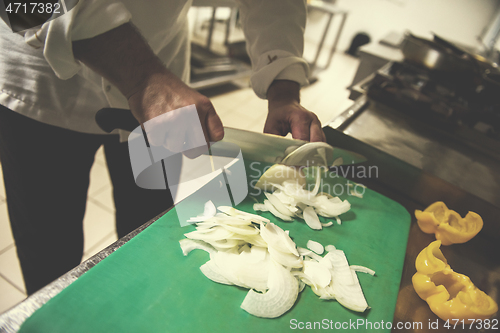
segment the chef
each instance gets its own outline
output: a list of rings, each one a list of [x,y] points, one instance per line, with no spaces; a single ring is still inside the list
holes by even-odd
[[[113,186],[118,237],[122,237],[173,204],[171,195],[166,191],[145,190],[136,186],[131,172],[127,146],[117,135],[107,135],[95,124],[95,111],[105,107],[130,109],[137,120],[143,123],[161,114],[194,104],[207,141],[220,141],[224,134],[222,123],[209,99],[186,85],[189,77],[189,48],[187,15],[192,0],[141,1],[129,0],[86,0],[78,2],[71,11],[38,27],[14,34],[4,22],[0,22],[0,157],[3,170],[10,221],[28,294],[34,292],[80,263],[83,251],[82,221],[85,211],[90,169],[97,149],[103,144]],[[284,135],[291,132],[294,138],[313,141],[325,141],[318,118],[300,105],[299,88],[307,83],[308,67],[302,57],[306,9],[304,0],[239,0],[240,15],[253,68],[251,84],[258,97],[268,100],[269,111],[263,132]]]

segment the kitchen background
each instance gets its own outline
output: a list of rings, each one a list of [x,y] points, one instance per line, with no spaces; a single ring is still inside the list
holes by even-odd
[[[500,0],[336,0],[335,6],[348,12],[346,21],[340,36],[338,46],[330,66],[318,74],[316,83],[302,89],[302,104],[317,114],[324,125],[352,104],[347,87],[350,86],[358,68],[360,59],[344,53],[349,48],[354,37],[359,33],[367,33],[370,37],[372,45],[389,36],[395,40],[407,30],[424,37],[430,37],[432,32],[455,42],[474,47],[481,47],[480,36],[485,43],[494,39],[497,29],[500,4]],[[87,210],[84,221],[85,243],[84,260],[116,240],[114,228],[114,208],[111,195],[112,189],[101,149],[96,156],[96,160],[90,175],[91,182],[88,195]],[[246,79],[238,79],[235,85],[226,85],[202,90],[210,97],[225,125],[256,131],[262,131],[266,112],[266,101],[259,100],[248,87]],[[3,183],[3,176],[0,175],[0,313],[26,298],[22,277],[8,220],[6,198]],[[323,11],[310,9],[306,34],[305,58],[310,61],[314,58],[328,18]],[[193,8],[190,14],[194,40],[204,45],[206,38],[208,22],[212,14],[212,9],[200,7]],[[341,21],[335,16],[325,41],[324,50],[319,60],[319,64],[326,63],[329,51],[339,29]],[[223,41],[225,24],[216,23],[214,27],[214,31],[211,50],[225,52]],[[228,9],[217,10],[216,22],[227,20],[231,13]],[[231,31],[229,42],[236,43],[241,40],[242,34],[236,28]]]

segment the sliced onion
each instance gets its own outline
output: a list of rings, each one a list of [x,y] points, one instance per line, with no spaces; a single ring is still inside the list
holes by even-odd
[[[321,169],[322,168],[318,167],[316,169],[316,174],[315,185],[311,193],[312,196],[316,196],[318,194],[321,181]]]
[[[275,164],[265,171],[254,186],[254,187],[265,190],[271,190],[277,184],[281,184],[285,181],[290,179],[294,181],[299,182],[302,186],[305,185],[306,181],[305,177],[300,168],[297,168],[280,164]]]
[[[312,287],[319,288],[316,284],[315,282],[311,281],[311,280],[310,276],[306,275],[303,271],[292,271],[292,275],[300,279],[299,280],[299,281]]]
[[[217,211],[215,206],[211,200],[210,200],[205,203],[204,210],[203,214],[193,218],[191,218],[186,222],[190,223],[204,221],[216,215]]]
[[[350,268],[352,270],[356,272],[360,272],[369,274],[373,276],[374,274],[375,276],[375,271],[371,269],[364,266],[355,265],[351,265]]]
[[[254,291],[250,290],[241,305],[242,309],[255,316],[265,318],[275,318],[280,316],[287,312],[294,304],[298,295],[298,281],[291,273],[280,264],[273,262],[270,268],[268,283],[269,289],[266,293],[261,294]]]
[[[337,301],[348,309],[359,312],[364,312],[368,307],[368,305],[362,291],[359,281],[355,272],[350,269],[347,260],[343,251],[339,250],[335,250],[328,253],[325,257],[327,257],[331,260],[333,268],[332,273],[332,282],[331,284],[333,292]]]
[[[287,232],[271,222],[264,222],[262,217],[242,212],[231,207],[223,206],[218,208],[222,213],[213,214],[213,209],[207,208],[207,215],[214,215],[198,223],[196,230],[185,234],[187,238],[179,242],[185,256],[193,249],[202,249],[210,253],[210,260],[199,268],[205,276],[215,282],[225,284],[233,284],[250,290],[241,306],[246,311],[259,317],[274,318],[280,316],[291,308],[296,301],[298,292],[303,289],[305,284],[310,285],[312,289],[321,299],[330,300],[335,299],[344,306],[352,310],[362,312],[368,307],[357,278],[356,271],[374,274],[372,270],[363,266],[349,265],[343,251],[338,250],[332,245],[322,246],[319,242],[309,241],[307,245],[311,250],[297,247]],[[287,199],[288,203],[298,202],[295,208],[302,210],[306,223],[313,227],[321,224],[314,208],[303,201],[299,202],[293,199]],[[322,193],[317,201],[323,206],[346,204]],[[279,194],[267,197],[278,199],[288,194]],[[323,257],[310,250],[322,254],[326,249],[328,253]],[[260,229],[255,226],[256,220],[260,223]],[[290,205],[281,202],[288,210]],[[274,207],[268,199],[266,204]],[[314,198],[307,202],[314,203]]]
[[[234,208],[229,206],[220,206],[219,205],[218,210],[231,216],[240,217],[244,216],[244,217],[253,219],[252,220],[252,221],[261,222],[269,222],[269,219],[265,218],[261,216],[245,212]]]
[[[222,224],[221,226],[227,230],[240,235],[255,235],[259,234],[259,230],[255,227],[246,225],[247,226],[234,226],[227,224]]]
[[[268,289],[268,283],[270,268],[272,263],[271,258],[267,250],[257,247],[252,247],[249,251],[240,253],[239,257],[240,265],[235,273],[239,281],[249,286],[253,289],[263,292]]]
[[[299,256],[299,254],[295,244],[284,230],[280,228],[276,225],[272,223],[268,223],[264,226],[262,223],[260,229],[260,234],[263,239],[267,242],[268,246],[285,253],[291,253],[295,255],[295,256]]]
[[[272,204],[269,200],[264,200],[264,204],[266,207],[272,214],[285,221],[293,221],[293,218],[289,216],[283,214],[278,211]]]
[[[307,248],[311,250],[320,255],[323,254],[324,250],[324,249],[323,245],[315,241],[311,240],[310,239],[307,243]]]
[[[271,256],[271,258],[277,262],[285,267],[294,268],[300,268],[303,266],[303,262],[300,256],[296,256],[290,252],[286,253],[279,251],[272,247],[268,247],[268,250]]]
[[[220,284],[233,285],[221,272],[221,271],[215,263],[211,260],[210,260],[203,264],[200,268],[201,272],[209,279]]]
[[[344,213],[348,211],[351,207],[350,203],[346,200],[345,200],[340,203],[334,203],[328,199],[328,203],[323,203],[317,207],[315,207],[319,215],[330,218],[335,217]]]
[[[326,287],[319,290],[318,289],[317,295],[319,295],[321,300],[336,300],[336,298],[333,292],[333,290],[331,284],[327,286]]]
[[[299,285],[299,289],[298,291],[299,293],[303,291],[305,287],[306,284],[301,280],[298,281]]]
[[[331,252],[337,250],[335,246],[333,245],[327,245],[326,244],[325,249],[327,252]]]
[[[274,195],[270,193],[266,192],[265,191],[265,195],[273,206],[282,214],[291,218],[294,214],[290,209],[289,209]]]
[[[300,255],[304,257],[307,257],[314,260],[319,261],[323,258],[312,251],[310,250],[299,247],[297,248]]]
[[[182,251],[184,256],[187,256],[192,250],[196,249],[200,249],[205,251],[211,254],[215,253],[216,251],[212,246],[203,241],[197,240],[187,239],[183,239],[179,241],[180,245]]]
[[[267,244],[262,238],[259,233],[259,235],[251,236],[241,236],[239,239],[245,242],[256,246],[261,247],[267,248],[268,245]]]
[[[298,202],[296,199],[288,195],[284,192],[278,189],[274,193],[273,191],[273,195],[277,197],[282,203],[290,207],[296,206]]]
[[[304,274],[309,277],[309,280],[319,287],[324,288],[330,283],[332,276],[329,269],[322,265],[318,262],[314,261],[304,261]]]
[[[211,228],[213,229],[203,230],[197,230],[184,234],[187,238],[206,241],[221,240],[230,239],[234,234],[234,233],[223,228]]]
[[[286,181],[282,183],[283,187],[283,192],[287,195],[293,198],[297,201],[300,201],[305,203],[309,203],[311,198],[312,198],[311,192],[306,190],[296,182],[292,181]]]
[[[299,255],[304,256],[309,254],[313,252],[312,251],[308,249],[300,247],[297,247],[297,252],[298,250]]]
[[[331,221],[326,223],[321,223],[323,227],[329,227],[333,225],[333,221],[332,223]]]
[[[224,239],[220,240],[215,240],[210,242],[210,243],[213,247],[219,251],[229,251],[239,247],[244,244],[244,242],[240,240],[234,239]]]
[[[260,291],[266,291],[268,287],[268,278],[271,261],[269,255],[266,250],[264,257],[262,255],[262,251],[253,247],[247,251],[244,251],[240,253],[230,253],[221,251],[215,254],[212,259],[220,270],[221,274],[234,284],[250,289],[251,288]]]
[[[269,211],[265,205],[260,203],[256,203],[253,205],[253,209],[256,211],[262,211],[266,212]]]
[[[321,230],[322,228],[321,222],[320,222],[318,217],[313,207],[308,207],[304,209],[303,213],[304,219],[307,225],[311,228],[315,230]]]

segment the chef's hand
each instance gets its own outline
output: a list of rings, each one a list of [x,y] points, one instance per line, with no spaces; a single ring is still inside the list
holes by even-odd
[[[132,113],[141,124],[158,116],[195,103],[206,142],[221,140],[224,134],[222,124],[209,99],[190,88],[166,68],[132,24],[127,23],[93,38],[73,42],[73,53],[76,59],[82,62],[115,85],[128,100]],[[169,138],[175,137],[182,144],[184,140],[181,134],[174,136],[170,133]],[[153,142],[158,145],[171,144],[167,142],[162,143]]]
[[[136,119],[142,124],[149,121],[147,131],[150,144],[156,146],[164,146],[171,151],[176,152],[184,151],[183,143],[190,140],[199,143],[204,140],[198,136],[203,134],[207,143],[221,140],[224,135],[223,125],[210,100],[206,97],[188,86],[168,70],[160,70],[147,79],[136,92],[132,93],[128,99],[131,111]],[[198,120],[185,116],[186,112],[167,114],[170,112],[190,105],[195,105],[203,133],[193,133],[193,129],[199,128],[193,122]],[[185,154],[189,157],[195,157],[199,155],[196,151],[203,152],[204,147]],[[191,136],[186,138],[186,134]]]
[[[326,140],[321,124],[316,115],[303,107],[300,103],[300,88],[299,84],[293,81],[283,80],[277,80],[272,83],[267,92],[268,106],[269,111],[264,128],[264,132],[284,136],[291,132],[293,138],[312,142],[319,141],[325,142]]]

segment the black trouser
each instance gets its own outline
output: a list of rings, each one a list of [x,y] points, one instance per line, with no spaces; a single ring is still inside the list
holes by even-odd
[[[14,112],[0,105],[0,159],[3,170],[9,216],[28,295],[54,280],[80,263],[83,253],[83,230],[82,223],[85,211],[90,171],[96,151],[103,144],[113,188],[113,193],[116,210],[116,224],[118,236],[123,236],[172,206],[173,201],[169,191],[140,189],[135,183],[132,173],[127,143],[120,143],[117,135],[96,135],[80,133],[41,123]]]

